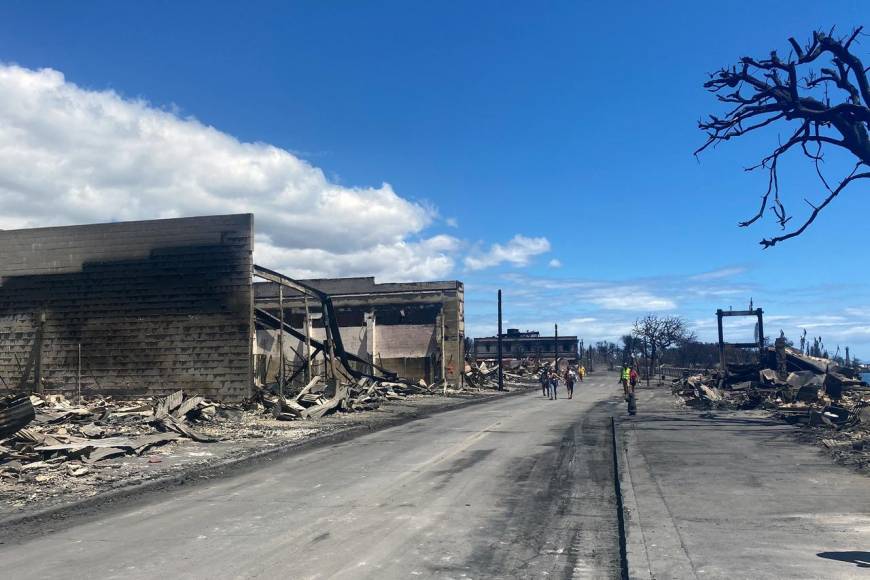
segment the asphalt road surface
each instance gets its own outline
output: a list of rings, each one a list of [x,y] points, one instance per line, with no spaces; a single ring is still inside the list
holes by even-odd
[[[609,418],[624,407],[612,375],[591,375],[576,390],[574,399],[547,400],[537,391],[436,415],[344,442],[275,460],[259,469],[157,494],[129,507],[116,507],[36,536],[4,539],[0,552],[4,578],[379,578],[619,578],[619,548]]]

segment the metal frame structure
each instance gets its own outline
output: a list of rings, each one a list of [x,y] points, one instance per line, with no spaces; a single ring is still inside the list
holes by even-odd
[[[339,368],[336,363],[341,362],[341,369],[350,377],[356,380],[365,377],[374,377],[375,372],[381,373],[383,377],[395,380],[396,374],[348,352],[344,348],[334,308],[330,296],[322,291],[264,267],[253,265],[253,275],[279,285],[279,303],[283,308],[283,287],[287,287],[308,297],[316,298],[321,304],[326,337],[323,343],[311,338],[307,319],[304,334],[291,327],[283,318],[283,310],[277,318],[262,308],[255,308],[255,315],[258,322],[266,326],[279,330],[279,344],[283,342],[283,333],[286,332],[314,347],[301,367],[289,377],[283,377],[284,358],[283,347],[279,355],[281,372],[279,388],[283,391],[283,387],[309,366],[310,360],[322,352],[327,360],[326,371],[328,379],[337,379]],[[371,373],[363,373],[350,366],[351,361],[367,366],[371,369]]]
[[[764,346],[763,310],[760,307],[752,310],[738,310],[740,311],[718,309],[716,312],[717,317],[720,364],[722,371],[727,375],[727,365],[725,353],[725,348],[726,344],[733,347],[740,348],[758,348],[759,360]],[[757,342],[749,343],[726,343],[724,340],[723,317],[757,317],[758,333]]]

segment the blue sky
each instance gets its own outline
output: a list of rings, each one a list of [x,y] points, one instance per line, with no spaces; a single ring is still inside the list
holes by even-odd
[[[747,230],[734,225],[754,213],[766,176],[742,172],[777,141],[777,129],[694,156],[704,137],[695,125],[701,115],[723,111],[702,87],[706,74],[747,54],[763,57],[774,47],[785,53],[787,37],[807,38],[815,27],[866,25],[866,1],[794,2],[731,2],[441,2],[247,2],[54,3],[6,2],[0,5],[0,59],[5,71],[0,117],[5,123],[7,162],[0,164],[0,228],[250,210],[258,214],[258,260],[298,275],[378,275],[378,279],[459,278],[466,282],[469,335],[494,333],[495,289],[505,289],[507,323],[523,328],[548,327],[553,323],[590,341],[619,336],[636,317],[650,311],[685,315],[702,338],[713,339],[716,307],[746,307],[751,296],[768,313],[768,333],[805,327],[831,347],[848,344],[870,359],[870,274],[863,262],[870,195],[860,184],[843,194],[805,235],[763,252],[756,242],[778,231],[771,218]],[[782,170],[783,191],[799,216],[803,197],[818,199],[822,194],[811,169],[797,157]],[[870,63],[870,39],[860,49]],[[832,157],[830,171],[842,168]]]

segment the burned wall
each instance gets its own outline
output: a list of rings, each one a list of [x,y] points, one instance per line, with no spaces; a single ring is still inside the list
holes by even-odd
[[[179,388],[226,400],[240,400],[250,393],[253,331],[251,284],[253,216],[248,214],[5,231],[0,231],[0,390],[34,389],[37,374],[46,392],[75,390],[80,359],[82,392],[126,397],[168,393]]]
[[[462,385],[464,362],[464,290],[461,281],[448,281],[376,284],[373,277],[359,278],[300,280],[330,295],[345,348],[364,359],[371,360],[407,379],[422,379],[429,383],[440,381],[443,373],[451,384]],[[305,309],[298,297],[289,291],[283,294],[284,320],[303,333]],[[255,283],[254,288],[256,304],[277,316],[279,311],[277,299],[278,287],[271,283]],[[312,339],[322,340],[324,335],[320,306],[312,301],[309,305],[311,314]],[[285,358],[291,366],[300,365],[298,353],[303,352],[295,341],[285,341]],[[259,348],[262,355],[277,357],[277,346],[270,340],[268,349]],[[272,331],[259,330],[258,334]]]

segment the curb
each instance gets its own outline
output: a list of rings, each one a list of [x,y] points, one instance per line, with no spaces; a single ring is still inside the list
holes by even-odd
[[[636,579],[652,580],[653,577],[649,560],[644,542],[635,493],[631,475],[631,468],[628,455],[628,439],[633,438],[628,432],[620,433],[621,437],[616,438],[618,459],[618,471],[616,475],[621,492],[621,507],[623,511],[624,527],[625,562],[627,578]]]
[[[133,499],[142,499],[145,495],[159,490],[208,480],[216,476],[226,476],[231,472],[257,468],[260,463],[347,441],[366,434],[380,431],[450,411],[458,410],[494,400],[501,400],[527,393],[536,389],[531,388],[517,388],[502,395],[490,395],[413,412],[387,419],[379,425],[357,425],[298,441],[206,465],[197,466],[183,472],[109,490],[90,497],[36,511],[17,517],[13,516],[0,520],[0,538],[14,535],[17,540],[27,533],[15,529],[42,522],[62,523],[69,518],[102,508],[108,509],[121,501]]]
[[[610,421],[612,441],[613,467],[614,473],[614,487],[616,502],[618,525],[619,541],[620,563],[620,573],[622,580],[630,580],[628,558],[626,520],[627,511],[625,507],[622,488],[622,480],[620,466],[620,439],[618,435],[615,416],[611,416]]]

